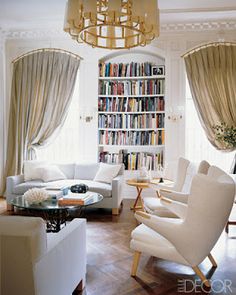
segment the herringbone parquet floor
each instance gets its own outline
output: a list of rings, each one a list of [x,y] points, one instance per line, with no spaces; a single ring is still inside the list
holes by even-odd
[[[130,233],[137,225],[132,212],[129,208],[132,203],[132,200],[124,200],[124,206],[119,216],[112,216],[110,211],[99,209],[89,209],[83,214],[87,221],[87,278],[86,287],[80,295],[163,295],[192,294],[204,294],[199,287],[195,291],[191,282],[198,279],[190,268],[142,254],[136,279],[130,277],[130,272],[132,261],[133,252],[129,249]],[[201,265],[201,270],[211,278],[213,283],[213,287],[210,294],[236,295],[236,226],[230,226],[229,236],[224,232],[219,241],[212,252],[218,264],[218,267],[215,272],[211,269],[211,265],[207,259]],[[183,286],[183,279],[188,280],[187,289],[188,293],[182,292],[180,287]],[[4,210],[4,203],[0,201],[0,209]]]
[[[117,217],[109,215],[111,213],[102,210],[94,211],[89,210],[85,214],[88,220],[87,229],[87,286],[82,295],[166,295],[187,294],[181,291],[182,279],[191,280],[198,279],[190,268],[142,254],[136,280],[130,276],[130,272],[132,261],[133,252],[129,249],[130,233],[137,225],[132,212],[130,210],[131,200],[125,200],[121,214]],[[212,253],[213,253],[218,263],[218,267],[213,275],[211,265],[207,259],[201,265],[202,271],[212,277],[214,281],[213,289],[210,294],[236,294],[236,227],[231,226],[229,236],[223,233],[218,243]],[[190,294],[203,294],[200,287],[194,290],[189,280],[186,290]],[[223,285],[232,283],[231,290]]]

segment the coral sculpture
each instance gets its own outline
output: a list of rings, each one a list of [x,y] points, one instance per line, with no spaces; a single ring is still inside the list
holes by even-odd
[[[23,194],[25,195],[23,195],[25,199],[28,203],[29,204],[39,204],[46,200],[50,197],[48,193],[45,189],[35,188],[31,189],[28,190],[28,191]]]

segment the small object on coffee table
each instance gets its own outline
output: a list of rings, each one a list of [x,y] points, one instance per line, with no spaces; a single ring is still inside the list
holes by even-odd
[[[68,195],[67,195],[62,198],[58,200],[58,204],[61,205],[78,205],[82,206],[89,202],[93,197],[94,194],[92,192],[82,193],[77,193],[69,192]]]

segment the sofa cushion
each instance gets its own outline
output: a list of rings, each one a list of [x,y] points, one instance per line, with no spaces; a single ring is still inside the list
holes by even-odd
[[[29,181],[21,183],[17,185],[13,188],[13,193],[18,195],[22,195],[28,190],[34,188],[42,188],[46,186],[48,184],[46,183],[41,180],[31,180],[33,181]]]
[[[75,167],[75,171],[74,178],[76,179],[93,180],[99,168],[99,163],[85,164],[77,164],[76,162]]]
[[[111,184],[112,180],[117,176],[121,168],[121,165],[113,165],[104,163],[100,163],[100,165],[99,170],[98,170],[94,179],[94,181],[106,183]]]
[[[44,166],[36,168],[37,171],[39,171],[40,177],[44,182],[50,182],[52,181],[66,179],[66,177],[64,173],[60,170],[58,166],[54,165],[46,165],[48,166]]]
[[[112,193],[112,191],[111,184],[109,184],[98,182],[93,181],[89,180],[78,180],[77,179],[78,183],[83,183],[85,184],[89,187],[89,191],[100,193],[104,198],[111,197]]]
[[[24,180],[27,181],[38,179],[40,179],[41,176],[40,171],[36,168],[41,167],[46,165],[46,162],[34,160],[30,160],[28,161],[24,161],[23,169],[24,173]]]
[[[75,164],[74,163],[71,163],[67,164],[54,164],[63,172],[67,179],[74,179],[75,168]]]
[[[59,188],[67,186],[70,187],[73,185],[77,184],[82,183],[86,184],[89,188],[90,191],[100,193],[104,198],[107,197],[111,197],[112,193],[112,186],[109,184],[98,182],[88,180],[80,179],[66,179],[64,180],[60,180],[46,183],[41,180],[36,180],[25,182],[15,186],[13,190],[13,193],[18,195],[22,195],[29,189],[37,187],[38,188],[49,187],[53,188],[51,187]]]

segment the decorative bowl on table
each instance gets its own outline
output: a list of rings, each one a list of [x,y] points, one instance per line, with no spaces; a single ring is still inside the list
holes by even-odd
[[[146,167],[141,167],[141,168],[138,173],[137,180],[138,183],[149,183],[151,178],[150,175],[150,174]]]

